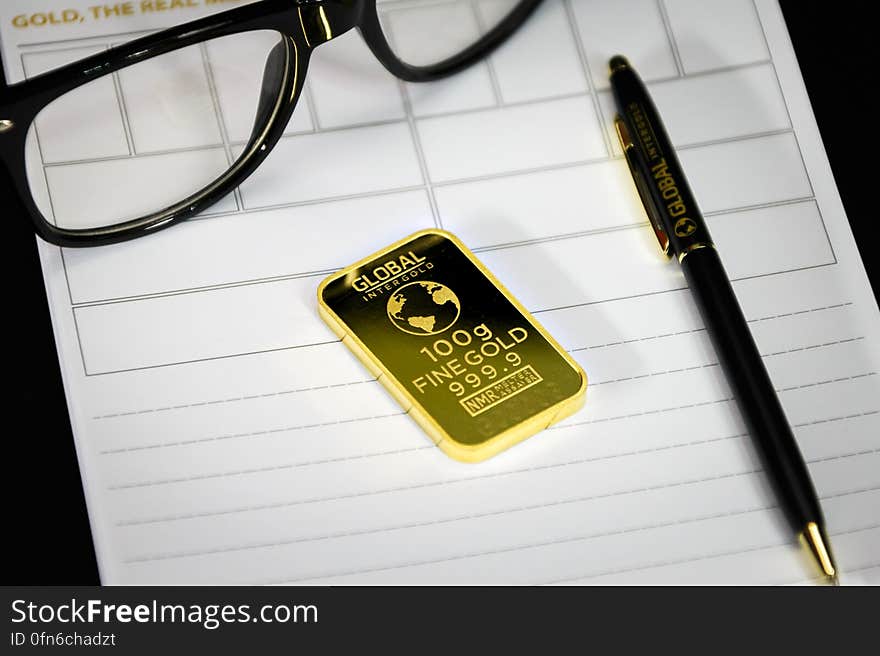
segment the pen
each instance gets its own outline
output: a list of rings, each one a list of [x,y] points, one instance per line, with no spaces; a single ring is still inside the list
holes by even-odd
[[[748,429],[762,458],[764,468],[779,499],[781,508],[795,532],[806,545],[819,565],[824,576],[836,584],[838,573],[832,555],[819,502],[807,468],[721,261],[659,115],[641,79],[624,57],[615,55],[610,61],[610,81],[617,109],[615,125],[629,168],[653,229],[665,254],[678,259]]]

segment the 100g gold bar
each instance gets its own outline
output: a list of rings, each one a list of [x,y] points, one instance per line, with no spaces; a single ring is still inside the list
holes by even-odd
[[[327,278],[318,289],[318,308],[323,319],[445,453],[458,460],[474,462],[486,459],[577,411],[584,403],[587,377],[580,367],[455,236],[442,230],[426,230],[417,233]]]

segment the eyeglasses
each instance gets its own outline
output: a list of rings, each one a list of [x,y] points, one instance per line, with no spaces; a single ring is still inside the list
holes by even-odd
[[[542,0],[264,0],[147,36],[59,67],[50,54],[25,66],[25,73],[36,74],[23,83],[0,86],[0,184],[7,213],[29,216],[38,235],[52,244],[69,247],[96,246],[133,239],[167,227],[224,202],[257,169],[283,135],[299,101],[312,50],[356,27],[385,70],[407,82],[431,81],[454,74],[475,63],[507,39],[531,14]]]

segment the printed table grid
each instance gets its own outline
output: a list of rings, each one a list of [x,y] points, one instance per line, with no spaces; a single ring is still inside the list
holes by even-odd
[[[547,166],[525,171],[518,170],[477,177],[438,182],[427,180],[427,184],[433,188],[453,186],[457,184],[470,183],[481,180],[490,180],[505,177],[511,177],[564,169],[572,166],[598,164],[607,161],[621,161],[618,157],[569,162],[564,164]],[[762,136],[772,136],[783,133],[791,133],[790,129],[762,133],[755,135],[751,134],[738,138],[732,138],[695,144],[681,148],[682,152],[692,149],[710,145],[727,143],[737,141],[744,141]],[[267,209],[278,209],[313,205],[317,203],[334,202],[337,198],[330,197],[321,199],[270,205],[249,210],[244,210],[243,213],[261,212]],[[408,191],[419,188],[419,185],[408,185],[401,188],[384,189],[376,192],[346,194],[344,198],[372,197],[377,195]],[[797,201],[812,197],[812,194],[798,196],[790,200]],[[427,176],[422,157],[419,153],[420,166]],[[744,208],[735,206],[724,208],[729,211],[733,211]],[[229,216],[237,213],[223,212],[214,216]],[[72,304],[80,304],[78,300],[71,297]],[[167,292],[172,293],[177,290],[171,289]],[[89,302],[94,302],[99,299],[90,299]],[[632,225],[642,225],[639,221]],[[414,121],[416,130],[418,123]]]
[[[588,68],[584,71],[590,90],[584,95],[591,98],[596,107],[596,117],[600,124],[599,128],[603,138],[610,147],[611,141],[600,104],[597,95],[593,90],[588,67],[584,59],[583,65]],[[405,120],[410,121],[416,128],[413,132],[413,140],[417,142],[419,138],[417,131],[419,121],[431,118],[435,118],[452,114],[455,115],[463,113],[459,111],[435,114],[429,113],[412,116],[411,100],[407,108],[407,115]],[[533,104],[555,99],[573,97],[570,93],[566,95],[531,101],[524,103],[499,103],[500,107],[516,106],[523,104]],[[577,29],[572,29],[572,37],[577,44],[579,53],[584,51],[581,36]],[[668,24],[664,22],[664,28],[670,41],[670,48],[673,48],[674,34]],[[431,185],[443,182],[429,179],[426,172],[424,183],[428,188],[429,195],[431,195]],[[127,125],[128,121],[124,111],[124,100],[120,97],[119,102],[122,109],[126,125],[126,134],[131,134],[131,127]],[[230,146],[240,146],[241,142],[230,142],[224,137],[222,145],[228,150]],[[219,108],[219,102],[216,96],[216,88],[212,84],[212,98],[215,108]],[[415,146],[418,152],[421,166],[426,169],[421,150],[416,142]],[[206,49],[204,49],[206,67],[210,73],[209,57]],[[565,8],[569,15],[572,15],[571,2],[565,2]],[[102,42],[102,46],[115,42],[115,38],[110,38]],[[311,132],[325,132],[326,130],[312,126]],[[221,216],[230,212],[216,211],[210,214]],[[307,99],[312,97],[312,91],[310,87],[305,94]],[[241,204],[240,190],[236,195],[237,205]],[[316,124],[320,124],[317,113],[312,111]],[[409,85],[403,90],[404,95],[408,95],[408,90],[413,85]],[[293,204],[280,204],[272,205],[272,207],[283,207]],[[359,127],[368,127],[371,123],[356,125]],[[222,119],[218,116],[218,122],[222,128],[223,123]],[[377,125],[383,124],[387,121],[379,121],[372,124]],[[174,149],[162,152],[174,153],[179,151]],[[335,129],[343,129],[350,126],[343,126]],[[438,217],[437,222],[441,224],[442,220]],[[313,102],[307,102],[306,105],[313,105]],[[243,211],[240,207],[235,211]],[[659,12],[665,16],[665,11]],[[389,189],[381,190],[387,193]],[[117,80],[117,91],[119,85]],[[58,162],[51,165],[58,165]],[[432,204],[437,205],[433,200]],[[366,195],[370,195],[369,191]]]
[[[443,223],[436,195],[437,188],[452,187],[461,184],[473,184],[481,179],[492,180],[502,177],[510,177],[550,172],[577,165],[584,162],[568,162],[558,165],[552,165],[524,172],[520,170],[453,180],[443,180],[437,181],[432,179],[425,159],[421,127],[423,122],[450,116],[462,115],[460,111],[421,115],[414,115],[409,89],[412,85],[398,84],[405,112],[405,118],[378,121],[372,124],[377,127],[396,123],[401,120],[408,124],[422,179],[421,186],[427,193],[435,224],[442,227]],[[571,36],[577,47],[579,65],[583,67],[584,77],[588,86],[588,92],[557,98],[532,100],[506,104],[500,103],[501,108],[535,105],[571,98],[590,97],[595,109],[600,132],[606,145],[606,156],[593,160],[588,160],[586,164],[597,164],[607,161],[619,161],[620,157],[614,150],[617,146],[612,141],[599,99],[602,92],[597,93],[594,87],[593,78],[584,54],[585,48],[580,32],[576,27],[576,16],[572,3],[566,0],[564,10],[572,25]],[[262,212],[268,209],[281,209],[292,207],[308,206],[314,203],[335,202],[335,197],[289,203],[284,203],[250,209],[244,207],[241,189],[237,189],[234,196],[237,209],[233,212],[225,211],[215,211],[197,220],[202,221],[244,213]],[[231,281],[220,286],[259,284],[269,281],[287,279],[308,275],[322,275],[333,270],[332,265],[314,273],[305,271],[281,274],[265,278],[251,278],[246,281]],[[71,299],[71,305],[76,308],[86,305],[90,306],[99,305],[103,302],[114,303],[141,298],[144,296],[137,294],[131,296],[115,296],[104,299],[90,299],[86,301],[74,298],[73,285],[68,275],[67,283]],[[314,107],[314,102],[308,102],[312,119],[311,134],[318,134],[355,128],[365,128],[371,125],[339,126],[331,128],[321,128],[319,113]],[[530,239],[518,241],[507,241],[502,239],[496,243],[475,247],[478,252],[489,249],[539,243],[541,239]],[[417,189],[421,185],[416,185],[348,195],[347,198],[371,197],[378,193],[386,194]],[[669,40],[670,48],[675,51],[674,32],[670,25],[664,8],[658,3],[660,13],[663,17],[663,29]],[[543,240],[556,239],[564,239],[588,234],[604,232],[604,228],[573,233],[565,233],[546,236]],[[178,289],[166,289],[166,290],[149,294],[150,298],[164,294],[175,295],[188,290]],[[214,109],[219,112],[220,106],[215,85],[211,84],[211,93]],[[745,69],[773,65],[764,61],[741,65]],[[210,72],[210,60],[208,50],[203,45],[202,52],[205,59],[206,70]],[[798,202],[812,197],[812,189],[808,195],[801,195],[793,198],[788,202]],[[239,142],[231,144],[225,136],[223,146],[228,152],[230,147],[240,146]],[[728,139],[732,141],[753,139],[755,135],[750,134]],[[791,133],[790,120],[787,128],[768,133],[771,135],[786,132]],[[705,70],[697,73],[693,77],[704,77],[714,72]],[[99,42],[105,45],[118,41],[115,36]],[[88,375],[94,375],[86,363],[86,357],[84,352],[82,358]],[[697,148],[708,144],[693,144],[682,148],[685,152],[690,148]],[[643,222],[630,223],[629,229],[643,227]],[[312,89],[308,88],[305,94],[306,99],[312,98]],[[735,207],[726,208],[730,212],[745,208]],[[673,78],[661,78],[658,82],[680,78],[677,76]],[[68,254],[63,253],[66,271]],[[223,120],[217,115],[218,125],[223,126]],[[216,289],[216,286],[194,288],[198,289]],[[483,112],[485,108],[464,111]],[[124,108],[124,100],[120,97],[120,106]],[[130,134],[132,128],[126,127],[126,134]],[[298,138],[295,136],[287,136],[285,140]],[[607,152],[608,147],[612,148],[612,155]],[[824,222],[819,208],[820,220]],[[768,207],[778,202],[767,203]],[[731,67],[726,67],[723,71],[729,71]],[[344,157],[345,153],[340,153],[339,157]],[[783,272],[795,269],[782,269]],[[715,212],[706,212],[709,216]],[[127,118],[123,112],[123,119]]]

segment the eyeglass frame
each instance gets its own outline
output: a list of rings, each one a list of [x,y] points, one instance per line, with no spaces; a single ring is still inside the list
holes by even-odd
[[[355,28],[360,32],[369,49],[389,73],[407,82],[428,82],[450,76],[476,63],[508,39],[533,13],[543,0],[521,0],[502,21],[460,53],[432,65],[415,67],[401,60],[389,45],[379,20],[376,0],[265,0],[179,25],[123,44],[15,84],[7,83],[0,53],[0,199],[7,214],[29,216],[37,235],[47,242],[61,247],[87,247],[118,243],[150,234],[178,223],[207,209],[243,183],[264,161],[284,133],[300,97],[313,49]],[[241,155],[223,175],[200,191],[150,215],[101,228],[77,229],[58,228],[45,218],[34,200],[26,169],[26,143],[29,130],[41,111],[61,96],[99,78],[159,56],[213,39],[260,30],[272,30],[283,36],[285,65],[278,95],[264,126],[257,126]]]

